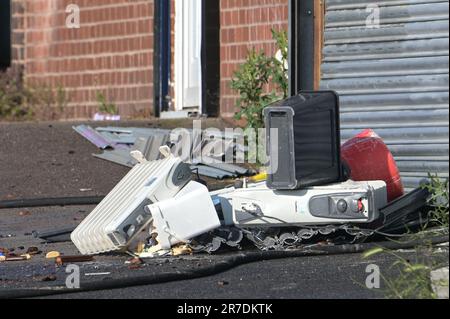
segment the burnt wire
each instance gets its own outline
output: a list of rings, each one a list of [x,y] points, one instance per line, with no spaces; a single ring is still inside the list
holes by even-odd
[[[15,200],[8,200],[0,201],[0,209],[12,209],[23,208],[40,207],[63,206],[71,206],[98,205],[106,196],[87,196],[85,197],[71,197],[49,198],[23,199]]]

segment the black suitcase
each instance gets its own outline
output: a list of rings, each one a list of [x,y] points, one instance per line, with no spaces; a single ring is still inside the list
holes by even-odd
[[[267,153],[270,162],[267,183],[268,188],[279,190],[287,190],[298,189],[311,186],[318,186],[343,181],[343,172],[341,163],[340,142],[339,98],[336,92],[328,91],[319,91],[317,92],[302,92],[295,96],[271,105],[264,110],[264,114],[267,133]]]

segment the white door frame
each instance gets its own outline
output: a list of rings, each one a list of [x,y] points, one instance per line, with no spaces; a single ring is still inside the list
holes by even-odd
[[[202,0],[175,0],[175,68],[174,72],[175,98],[175,110],[178,111],[192,110],[201,113],[202,107],[202,84],[201,50],[202,28]],[[200,86],[195,91],[196,96],[192,96],[192,89],[189,94],[189,84],[196,83]],[[193,61],[200,64],[193,68],[192,65]],[[196,69],[193,74],[192,69]]]

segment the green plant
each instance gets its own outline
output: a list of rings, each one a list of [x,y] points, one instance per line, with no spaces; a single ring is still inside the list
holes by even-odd
[[[99,110],[102,114],[103,113],[114,115],[117,114],[118,111],[116,106],[114,103],[110,102],[108,102],[105,96],[102,92],[97,92],[97,96],[96,97],[99,104]]]
[[[61,118],[68,104],[70,99],[68,94],[64,88],[59,84],[55,89],[48,85],[44,84],[38,84],[26,88],[29,93],[27,102],[30,106],[32,110],[32,115],[40,119],[49,119],[53,120]]]
[[[16,68],[11,68],[4,72],[0,72],[0,118],[11,119],[22,119],[30,117],[32,113],[31,107],[28,103],[30,95],[29,91],[26,88],[23,83],[21,70]]]
[[[272,36],[275,40],[279,49],[279,56],[278,53],[273,62],[275,67],[273,69],[273,80],[274,82],[282,92],[283,98],[287,98],[289,89],[288,80],[288,36],[287,32],[283,31],[278,31],[272,28]]]
[[[6,72],[0,72],[0,117],[9,120],[19,120],[35,118],[44,119],[49,119],[53,120],[61,117],[70,99],[69,95],[63,87],[59,84],[55,89],[48,85],[44,84],[24,85],[21,69],[16,67],[8,69]]]
[[[449,183],[448,179],[443,180],[436,175],[429,174],[429,183],[423,185],[422,187],[426,189],[430,192],[431,196],[429,200],[429,204],[432,209],[430,213],[430,223],[442,227],[449,228]]]
[[[446,263],[435,262],[431,256],[433,248],[425,245],[416,248],[416,260],[412,261],[393,251],[380,248],[376,248],[364,253],[363,258],[368,258],[381,253],[385,253],[394,257],[396,261],[392,265],[390,269],[396,271],[397,275],[388,278],[382,274],[379,275],[383,281],[384,287],[381,292],[384,294],[385,298],[392,299],[436,299],[437,297],[432,287],[430,276],[431,271],[442,267]]]
[[[56,89],[56,92],[55,101],[57,109],[62,113],[66,109],[70,99],[68,94],[64,87],[60,85],[58,85]]]
[[[236,106],[240,109],[235,118],[239,120],[243,118],[247,119],[247,128],[262,128],[264,124],[262,111],[266,106],[280,99],[287,97],[288,93],[287,67],[288,53],[288,47],[287,32],[272,30],[272,35],[279,49],[279,58],[267,56],[262,50],[257,52],[254,48],[249,51],[246,61],[242,64],[234,74],[231,83],[231,88],[239,93]],[[275,88],[269,91],[269,84],[274,84]]]
[[[47,111],[51,109],[55,102],[53,91],[51,87],[45,84],[41,84],[43,85],[37,85],[28,89],[31,91],[30,97],[30,101],[29,102],[45,111]]]
[[[406,240],[422,240],[423,243],[415,248],[415,253],[416,257],[414,262],[401,256],[399,253],[389,250],[381,248],[375,248],[363,254],[363,258],[367,258],[381,253],[385,253],[393,256],[396,260],[390,268],[396,268],[398,275],[392,278],[387,278],[380,274],[386,288],[382,291],[387,298],[408,299],[416,298],[425,299],[435,299],[437,297],[432,287],[430,276],[431,271],[447,266],[448,268],[448,258],[442,261],[438,260],[432,256],[435,251],[431,243],[426,242],[429,235],[435,232],[440,234],[444,233],[448,234],[449,220],[449,201],[448,180],[444,180],[435,175],[429,174],[429,182],[421,186],[429,191],[431,195],[428,201],[428,205],[432,208],[429,212],[429,222],[424,225],[421,231],[404,236]],[[437,226],[437,228],[429,228]]]
[[[263,108],[274,100],[271,94],[264,94],[264,87],[268,84],[271,73],[271,68],[272,62],[270,58],[266,56],[264,52],[257,52],[253,48],[249,53],[246,61],[235,73],[231,84],[231,88],[238,91],[240,95],[237,101],[237,106],[240,110],[236,115],[236,119],[240,120],[241,118],[245,117],[248,123],[248,127],[257,128],[262,127],[263,120],[262,113]]]

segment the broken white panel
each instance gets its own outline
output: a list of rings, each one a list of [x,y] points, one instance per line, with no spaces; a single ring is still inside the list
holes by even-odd
[[[153,225],[156,229],[155,231],[158,235],[157,240],[161,249],[169,249],[174,245],[181,243],[186,243],[191,239],[215,229],[221,226],[221,224],[207,187],[197,182],[190,182],[187,186],[182,189],[174,198],[156,203],[147,207],[148,212],[153,216]]]
[[[145,211],[144,207],[150,204],[173,197],[191,180],[191,172],[189,166],[181,162],[179,158],[170,156],[163,160],[150,162],[144,162],[137,164],[76,229],[71,235],[71,239],[80,252],[85,255],[89,255],[121,250],[127,247],[136,235],[151,222],[151,216]]]

